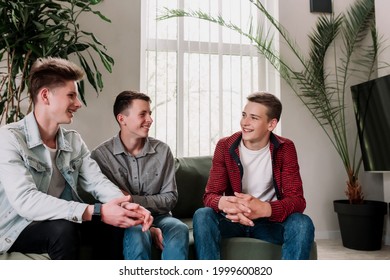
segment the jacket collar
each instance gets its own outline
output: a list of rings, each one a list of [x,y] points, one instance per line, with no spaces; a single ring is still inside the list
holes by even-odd
[[[285,142],[284,139],[283,139],[272,132],[271,131],[270,139],[270,143],[275,147],[273,148],[277,150],[280,146],[281,145]]]
[[[237,132],[231,136],[231,139],[232,143],[229,150],[231,154],[236,153],[235,151],[237,150],[242,138],[242,132]],[[280,146],[282,144],[285,142],[283,139],[272,132],[271,131],[270,138],[270,144],[271,149],[275,149],[277,150]]]
[[[30,149],[44,144],[41,138],[41,137],[38,126],[35,116],[33,112],[30,112],[23,120],[27,146]],[[57,146],[58,150],[68,151],[72,151],[71,145],[70,144],[65,138],[63,129],[60,127],[57,133]]]

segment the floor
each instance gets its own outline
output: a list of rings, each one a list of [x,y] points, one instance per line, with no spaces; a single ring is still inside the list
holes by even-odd
[[[390,245],[384,245],[381,250],[375,251],[362,251],[345,248],[342,244],[341,240],[316,240],[317,246],[318,259],[321,260],[390,260]]]

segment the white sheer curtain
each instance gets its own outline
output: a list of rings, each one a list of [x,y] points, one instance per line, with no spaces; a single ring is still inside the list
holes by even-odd
[[[215,16],[221,15],[227,21],[231,21],[245,30],[249,27],[250,21],[263,24],[263,20],[249,0],[147,0],[143,2],[143,24],[141,53],[144,63],[141,73],[143,91],[151,96],[154,122],[150,135],[169,144],[174,154],[180,156],[212,155],[217,142],[221,137],[229,135],[238,130],[242,109],[248,94],[258,90],[269,90],[278,96],[278,77],[276,73],[257,52],[250,42],[235,32],[223,28],[216,24],[189,18],[175,18],[156,22],[156,17],[162,14],[164,8],[183,8],[187,10],[200,10]],[[263,1],[270,11],[277,11],[277,1]]]

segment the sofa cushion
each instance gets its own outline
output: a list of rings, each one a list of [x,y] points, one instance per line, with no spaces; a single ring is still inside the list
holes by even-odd
[[[35,254],[33,253],[29,254],[25,254],[18,252],[11,252],[13,253],[8,253],[0,254],[0,260],[50,260],[48,254]]]
[[[228,260],[254,260],[252,259],[261,260],[280,260],[281,256],[282,246],[280,245],[270,243],[265,241],[252,238],[244,237],[232,237],[234,238],[221,239],[221,259]],[[310,260],[317,260],[317,247],[316,242],[313,242],[310,254]]]
[[[207,182],[212,162],[212,156],[199,156],[197,157],[183,157],[175,159],[176,176],[176,180],[178,191],[178,201],[172,212],[173,216],[180,219],[187,218],[192,218],[195,211],[199,208],[203,207],[203,196]]]

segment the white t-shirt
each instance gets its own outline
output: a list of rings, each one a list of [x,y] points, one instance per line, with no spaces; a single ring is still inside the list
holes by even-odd
[[[243,193],[249,194],[263,201],[272,201],[277,199],[276,196],[273,184],[272,164],[271,155],[269,147],[269,142],[264,148],[255,151],[247,149],[242,140],[239,146],[240,158],[243,168],[244,172],[242,180]]]
[[[59,198],[64,190],[65,188],[65,180],[61,173],[60,172],[56,164],[56,161],[57,149],[53,149],[45,145],[46,149],[48,149],[49,150],[52,164],[53,171],[52,171],[50,184],[47,195],[48,194],[55,197]]]

